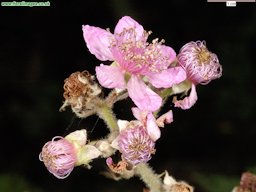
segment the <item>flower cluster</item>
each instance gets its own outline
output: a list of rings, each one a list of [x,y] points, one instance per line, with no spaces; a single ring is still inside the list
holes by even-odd
[[[61,111],[69,105],[78,118],[84,118],[95,114],[104,120],[110,132],[106,137],[93,141],[87,142],[87,133],[85,129],[73,132],[64,137],[55,137],[44,145],[39,157],[51,173],[58,178],[66,178],[71,172],[75,166],[84,165],[88,167],[91,160],[100,157],[105,159],[110,171],[104,174],[114,179],[129,178],[135,175],[140,176],[152,191],[193,191],[192,187],[183,182],[177,182],[166,173],[165,177],[162,181],[146,164],[156,152],[156,141],[161,138],[161,128],[173,121],[173,111],[169,109],[159,116],[158,113],[169,97],[173,98],[174,106],[183,109],[190,109],[198,100],[196,88],[199,84],[204,85],[222,76],[222,68],[216,55],[208,50],[205,41],[193,41],[184,45],[177,54],[172,47],[165,45],[165,41],[156,38],[149,42],[148,37],[153,32],[145,30],[137,21],[126,15],[120,19],[112,32],[98,27],[87,25],[82,26],[84,40],[88,49],[100,62],[95,68],[97,83],[95,77],[86,71],[73,73],[64,82],[64,103],[61,107]],[[132,121],[117,119],[113,111],[113,104],[118,101],[129,97],[135,105],[130,110],[134,117]],[[116,152],[120,154],[121,159],[117,164],[113,163],[112,157]],[[103,97],[101,86],[112,90],[107,97]],[[178,99],[177,94],[182,94],[182,99]],[[110,65],[105,61],[111,61]]]

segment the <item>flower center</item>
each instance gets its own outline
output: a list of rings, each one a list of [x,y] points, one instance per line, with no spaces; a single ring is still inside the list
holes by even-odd
[[[208,48],[202,48],[198,53],[198,58],[200,65],[203,65],[209,63],[210,57],[211,59],[211,55],[210,52],[206,49]]]
[[[49,150],[47,149],[45,149],[41,154],[40,160],[41,159],[43,161],[46,166],[47,167],[52,169],[56,169],[57,167],[57,166],[55,162],[57,158],[55,155],[51,154]]]
[[[150,72],[159,72],[167,68],[170,64],[169,58],[162,54],[161,46],[164,42],[164,40],[159,41],[157,38],[152,41],[152,43],[148,43],[147,40],[148,36],[153,32],[144,31],[143,34],[137,34],[136,28],[132,28],[126,29],[126,28],[119,34],[115,34],[115,39],[112,40],[111,45],[113,53],[116,57],[118,62],[122,68],[134,74],[140,74],[144,75]]]
[[[149,145],[146,144],[148,143],[142,143],[142,141],[140,139],[136,138],[134,138],[132,142],[128,147],[132,152],[133,150],[133,156],[132,154],[131,160],[135,160],[141,158],[141,155],[146,154],[144,153],[149,154],[154,154],[156,150]]]

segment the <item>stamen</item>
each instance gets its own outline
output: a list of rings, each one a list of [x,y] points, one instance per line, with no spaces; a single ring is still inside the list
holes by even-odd
[[[127,161],[135,165],[141,162],[146,162],[151,159],[151,155],[155,153],[155,147],[154,149],[155,144],[150,138],[148,134],[146,132],[145,128],[138,126],[139,127],[135,127],[129,128],[123,132],[121,132],[118,144],[122,153],[122,157]]]
[[[170,62],[169,58],[162,54],[161,46],[164,42],[163,38],[160,42],[158,38],[154,39],[151,43],[146,42],[148,37],[153,31],[143,31],[142,37],[138,38],[136,32],[135,28],[128,28],[130,29],[125,28],[121,33],[115,35],[115,41],[111,41],[111,48],[115,56],[115,53],[117,57],[122,59],[118,61],[119,65],[129,72],[137,74],[138,73],[144,75],[153,72],[153,73],[163,71],[161,70],[167,69],[171,62]]]

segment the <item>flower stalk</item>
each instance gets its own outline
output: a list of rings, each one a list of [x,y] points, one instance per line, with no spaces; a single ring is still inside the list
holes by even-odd
[[[155,174],[151,167],[146,163],[141,163],[137,165],[135,169],[136,175],[138,175],[140,177],[150,190],[150,192],[161,192],[162,184],[162,182],[160,178],[157,174]]]
[[[110,106],[106,103],[102,101],[100,102],[99,103],[96,108],[97,113],[100,118],[103,119],[110,131],[110,133],[114,133],[118,132],[118,128],[116,116],[114,115],[113,111]]]

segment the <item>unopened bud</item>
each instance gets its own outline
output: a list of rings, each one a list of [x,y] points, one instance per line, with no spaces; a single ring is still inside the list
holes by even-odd
[[[69,142],[69,141],[62,137],[58,136],[57,136],[52,139],[53,140],[48,142],[43,146],[42,151],[39,156],[39,159],[44,162],[44,163],[46,167],[49,171],[51,173],[55,176],[60,179],[64,179],[65,178],[70,174],[74,167],[77,161],[76,152],[75,148],[72,143]]]

